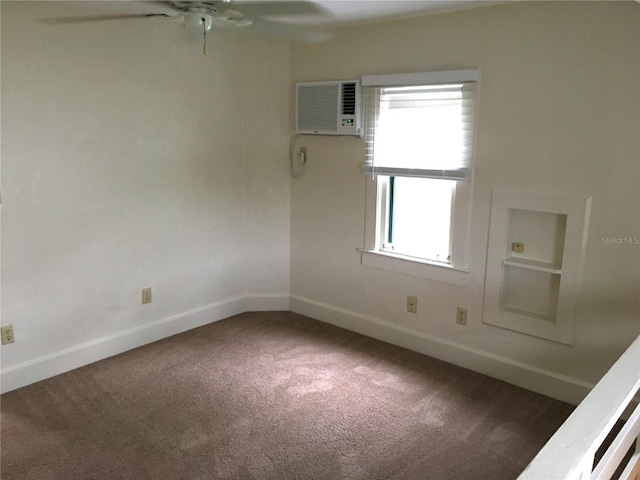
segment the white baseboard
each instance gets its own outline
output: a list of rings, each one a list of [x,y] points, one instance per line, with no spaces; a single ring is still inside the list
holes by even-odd
[[[239,296],[166,318],[81,344],[0,370],[0,392],[4,393],[89,364],[168,337],[180,333],[238,314],[250,311],[289,310],[289,297],[285,295],[274,296]]]
[[[290,304],[288,295],[254,295],[245,297],[245,311],[249,312],[268,311],[288,311]]]
[[[239,296],[88,342],[0,370],[0,392],[4,393],[124,352],[179,333],[248,311],[262,311],[289,310],[442,360],[572,404],[578,404],[592,388],[592,384],[457,343],[393,324],[377,318],[367,316],[297,296],[277,295],[262,296]]]
[[[343,328],[427,355],[550,397],[576,405],[587,395],[594,385],[589,383],[484,351],[466,346],[459,343],[393,324],[386,321],[293,295],[290,298],[290,310]]]

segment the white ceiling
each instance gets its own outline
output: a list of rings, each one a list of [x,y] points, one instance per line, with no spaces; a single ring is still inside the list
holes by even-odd
[[[313,3],[320,7],[318,12],[298,15],[287,15],[283,17],[273,16],[268,18],[275,20],[284,20],[288,23],[293,23],[301,25],[311,25],[328,27],[370,22],[443,12],[447,11],[478,7],[503,2],[494,0],[311,0],[301,0]],[[168,2],[127,0],[125,1],[92,1],[50,2],[54,4],[64,4],[67,12],[75,12],[85,14],[128,14],[157,12],[176,13],[169,7]],[[245,2],[255,5],[264,2],[265,4],[280,3],[284,4],[297,2],[294,0],[231,0],[228,4],[229,8],[233,9],[235,5],[238,10],[242,10],[241,6]]]
[[[312,43],[328,38],[330,34],[326,32],[334,27],[375,22],[477,7],[517,0],[306,0],[316,5],[317,9],[302,7],[297,0],[231,0],[222,8],[238,10],[254,20],[256,14],[260,21],[253,24],[252,30],[284,37],[291,40]],[[176,10],[167,1],[146,1],[127,0],[123,1],[86,1],[44,2],[40,4],[41,19],[46,23],[75,23],[102,20],[119,20],[125,17],[134,17],[152,13],[176,14]],[[314,33],[315,29],[309,27],[318,27],[321,31]],[[274,3],[281,3],[272,9]],[[247,4],[243,9],[243,2]]]
[[[351,24],[364,23],[422,15],[439,13],[456,10],[480,7],[504,2],[498,1],[463,0],[312,0],[326,11],[324,15],[311,16],[301,23],[312,25],[337,26]],[[238,5],[243,0],[237,0]]]

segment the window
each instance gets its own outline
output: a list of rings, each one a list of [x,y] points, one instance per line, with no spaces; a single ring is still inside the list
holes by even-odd
[[[388,255],[410,261],[432,264],[466,271],[466,250],[469,208],[475,91],[478,73],[475,69],[421,74],[389,75],[364,77],[367,155],[363,171],[372,178],[374,194],[368,194],[367,233],[364,252]]]
[[[384,217],[384,240],[381,245],[382,250],[418,258],[422,258],[439,262],[450,263],[451,211],[455,182],[448,180],[392,176],[385,179],[388,184],[385,200],[388,204],[388,211]]]

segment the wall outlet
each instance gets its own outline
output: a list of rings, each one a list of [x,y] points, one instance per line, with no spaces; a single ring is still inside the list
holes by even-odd
[[[408,295],[407,298],[407,311],[411,313],[417,313],[417,298],[416,296]]]
[[[15,342],[14,332],[13,325],[6,325],[8,326],[4,326],[0,327],[1,343],[3,345],[13,343]]]
[[[152,291],[151,287],[147,287],[142,289],[142,304],[147,304],[152,302]]]
[[[460,325],[467,325],[467,308],[457,307],[456,319],[456,323]]]

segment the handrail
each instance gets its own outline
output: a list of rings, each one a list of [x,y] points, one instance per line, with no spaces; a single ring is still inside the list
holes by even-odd
[[[607,450],[603,457],[592,472],[592,478],[596,480],[608,480],[613,476],[616,470],[623,460],[625,455],[630,449],[640,433],[640,408],[636,408],[634,412],[621,431]]]
[[[594,470],[594,459],[596,453],[640,388],[640,337],[638,337],[585,398],[521,474],[517,480],[563,480],[610,479],[635,440],[636,450],[620,478],[632,480],[640,477],[640,442],[637,438],[640,434],[640,406],[636,409]]]

